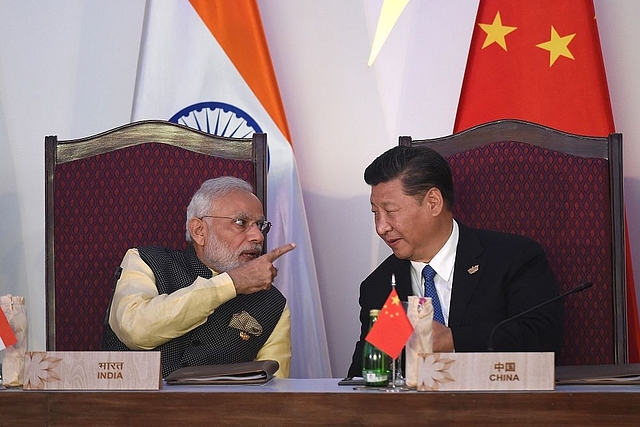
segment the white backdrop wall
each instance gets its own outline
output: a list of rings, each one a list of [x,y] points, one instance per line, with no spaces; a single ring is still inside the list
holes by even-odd
[[[411,0],[373,66],[366,66],[382,0],[258,0],[295,147],[311,233],[326,324],[333,377],[345,375],[358,332],[358,284],[389,252],[374,233],[368,200],[369,190],[362,180],[363,169],[374,157],[397,143],[400,134],[423,138],[451,134],[478,0]],[[144,11],[144,0],[85,1],[78,0],[38,1],[0,0],[0,251],[0,293],[26,296],[30,326],[29,346],[34,350],[45,350],[44,255],[44,135],[56,134],[63,139],[88,136],[130,121],[137,62]],[[625,195],[633,254],[640,252],[640,171],[635,165],[640,164],[640,52],[636,42],[640,37],[640,3],[635,0],[595,1],[617,131],[624,133]],[[640,279],[640,259],[634,257],[636,276]]]

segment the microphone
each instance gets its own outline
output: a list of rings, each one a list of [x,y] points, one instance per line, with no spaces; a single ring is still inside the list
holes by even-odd
[[[499,327],[520,317],[565,297],[570,294],[578,292],[591,287],[594,283],[589,281],[577,286],[574,288],[566,292],[552,298],[539,304],[509,318],[505,319],[494,326],[490,333],[489,344],[487,350],[491,352],[494,351],[493,346],[493,340],[494,334]]]

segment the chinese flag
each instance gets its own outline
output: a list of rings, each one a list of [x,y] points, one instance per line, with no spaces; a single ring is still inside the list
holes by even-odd
[[[413,328],[401,303],[394,286],[390,294],[382,308],[378,317],[365,339],[372,344],[394,359],[397,358],[413,332]]]
[[[507,0],[480,0],[476,22],[473,32],[465,75],[453,132],[458,132],[486,122],[505,118],[520,119],[545,125],[566,132],[591,136],[607,136],[615,130],[594,8],[592,0],[539,0],[526,2]],[[627,234],[626,238],[627,306],[630,362],[640,362],[638,313],[632,266]]]
[[[0,350],[13,345],[17,342],[17,339],[2,308],[0,308]]]

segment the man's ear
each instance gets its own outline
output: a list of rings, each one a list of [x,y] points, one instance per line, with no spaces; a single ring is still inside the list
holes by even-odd
[[[444,200],[441,192],[438,188],[434,187],[426,191],[423,201],[424,204],[428,204],[430,209],[434,215],[439,215],[442,211],[444,207]]]
[[[192,241],[199,246],[203,246],[206,239],[206,226],[203,220],[198,218],[192,218],[189,222],[189,229]]]

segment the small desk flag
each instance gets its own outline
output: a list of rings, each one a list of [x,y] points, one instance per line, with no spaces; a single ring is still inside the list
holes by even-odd
[[[13,345],[18,341],[13,331],[3,310],[0,307],[0,350]]]
[[[381,310],[376,321],[365,339],[395,360],[397,358],[413,332],[413,328],[401,303],[394,286]]]

